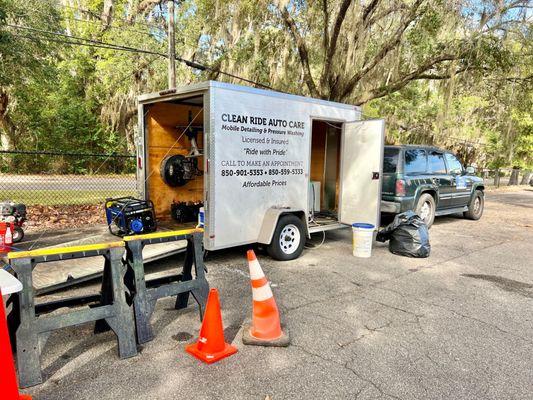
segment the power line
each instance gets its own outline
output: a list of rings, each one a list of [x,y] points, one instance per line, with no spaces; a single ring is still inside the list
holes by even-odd
[[[52,42],[70,45],[75,45],[91,47],[107,49],[116,50],[127,51],[131,50],[122,49],[111,46],[102,46],[94,44],[80,42],[76,42],[65,40],[46,37],[42,37],[41,39]],[[143,67],[145,68],[149,67],[158,57],[162,56],[162,54],[153,52],[136,50],[131,52],[137,53],[141,52],[147,54],[157,56],[150,61]],[[40,39],[31,36],[16,34],[11,34],[14,36],[26,39],[36,41]],[[119,81],[115,82],[115,84],[119,84],[132,77],[129,74],[122,77]]]
[[[154,33],[152,33],[131,28],[135,25],[131,25],[128,26],[124,25],[118,26],[111,24],[107,25],[105,25],[105,28],[120,30],[124,30],[125,29],[130,32],[133,32],[146,35],[152,37],[154,37]],[[80,22],[96,25],[100,25],[103,23],[99,20],[87,20],[79,18],[67,16],[65,19]],[[165,32],[162,30],[161,28],[161,32]]]
[[[109,24],[105,24],[105,28],[120,30],[124,30],[125,27],[129,32],[134,32],[145,35],[153,37],[162,33],[166,33],[164,29],[159,27],[153,26],[154,27],[149,26],[148,29],[156,29],[161,32],[156,34],[146,31],[142,31],[137,29],[132,29],[136,27],[135,24],[140,22],[133,22],[129,24],[124,23],[120,25]],[[62,15],[63,20],[66,20],[81,22],[96,25],[103,25],[102,20],[98,17],[89,14],[93,19],[86,19],[78,18],[70,14]],[[16,17],[22,18],[28,15],[23,13],[19,13],[17,14],[12,15]],[[35,11],[44,13],[44,9],[34,8]]]
[[[35,28],[18,25],[6,24],[8,27],[20,30],[25,30],[43,34],[47,35],[51,35],[58,36],[69,39],[73,39],[86,42],[92,43],[97,45],[113,47],[120,48],[142,52],[147,52],[147,50],[140,49],[122,45],[92,39],[56,32]],[[152,52],[148,50],[151,54],[164,54]]]
[[[164,30],[165,29],[160,26],[142,21],[135,20],[135,22],[122,19],[115,16],[114,15],[113,19],[121,22],[125,25],[130,26],[134,24],[139,24],[158,29],[164,31]],[[93,11],[86,9],[81,8],[79,7],[75,7],[67,5],[63,5],[64,8],[66,8],[78,11],[92,16],[99,19],[101,18],[101,15]]]
[[[45,36],[41,36],[42,39],[68,44],[102,48],[141,53],[156,55],[167,58],[166,54],[153,51],[147,50],[106,42],[55,32],[34,28],[17,25],[6,24],[6,26],[16,29],[28,30],[41,34],[59,36],[64,38],[73,39],[78,41],[72,41],[55,39]],[[219,72],[251,83],[266,87],[265,85],[251,81],[232,75],[228,73],[211,68],[193,61],[191,61],[177,56],[174,58],[192,68],[200,70],[207,70]],[[33,36],[18,35],[34,41],[38,39]]]
[[[117,46],[107,45],[102,45],[98,44],[75,41],[71,41],[62,39],[58,39],[49,37],[38,37],[21,34],[12,34],[14,36],[34,41],[39,41],[43,40],[58,43],[70,45],[75,45],[89,47],[99,48],[112,50],[116,50],[129,52],[156,55],[160,56],[165,57],[165,55],[161,53],[154,52],[140,49],[136,49]]]
[[[166,57],[165,53],[160,53],[153,51],[136,48],[107,42],[104,42],[92,39],[84,38],[76,36],[53,32],[39,29],[8,24],[5,25],[15,29],[24,30],[47,35],[58,36],[65,39],[58,39],[47,36],[35,37],[37,36],[17,35],[27,39],[34,40],[47,40],[59,43],[92,47],[133,52],[156,55]],[[74,41],[68,39],[73,39]]]
[[[18,25],[7,24],[5,25],[11,28],[21,30],[25,30],[42,34],[49,35],[59,36],[63,38],[72,39],[77,41],[61,40],[41,36],[41,39],[48,40],[71,45],[77,45],[102,48],[114,50],[133,52],[156,55],[167,58],[166,54],[153,51],[140,49],[128,46],[119,45],[112,43],[95,40],[46,30]],[[192,68],[202,71],[208,71],[221,74],[256,86],[271,90],[274,88],[246,78],[245,78],[214,68],[189,60],[176,56],[175,57],[176,60]],[[39,38],[32,36],[18,35],[30,40],[38,40]]]
[[[46,150],[40,151],[14,150],[0,150],[0,154],[28,155],[51,155],[64,156],[97,157],[106,157],[129,158],[134,158],[137,157],[133,154],[128,154],[106,153],[85,153],[69,152],[47,151]]]

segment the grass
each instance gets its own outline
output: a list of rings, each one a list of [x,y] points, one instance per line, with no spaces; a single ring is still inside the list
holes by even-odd
[[[103,204],[106,198],[114,197],[135,196],[135,192],[128,190],[39,190],[2,190],[0,193],[0,201],[7,200],[11,200],[28,205],[45,205],[49,206],[62,205],[74,205],[97,204]]]

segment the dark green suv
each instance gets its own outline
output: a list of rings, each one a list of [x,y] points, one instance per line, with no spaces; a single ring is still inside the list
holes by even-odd
[[[415,211],[430,227],[437,216],[462,212],[466,218],[477,220],[482,216],[484,205],[484,186],[482,178],[474,176],[475,171],[471,166],[465,169],[461,163],[454,154],[434,147],[411,145],[385,146],[384,155],[382,190],[381,212],[395,214],[411,210]]]

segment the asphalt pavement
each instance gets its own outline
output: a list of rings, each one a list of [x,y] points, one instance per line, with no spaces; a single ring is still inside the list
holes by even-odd
[[[478,222],[455,216],[438,218],[430,231],[432,253],[428,259],[411,259],[390,254],[386,244],[376,244],[371,259],[359,259],[351,256],[351,231],[328,232],[321,246],[322,234],[316,234],[301,258],[282,264],[259,252],[259,260],[271,284],[284,321],[290,330],[291,344],[288,348],[267,348],[242,345],[242,323],[251,316],[251,293],[244,247],[210,254],[206,262],[210,285],[220,290],[226,339],[238,347],[239,353],[212,365],[206,365],[184,352],[185,345],[194,341],[200,328],[197,308],[191,303],[187,310],[175,311],[171,298],[158,301],[153,320],[156,338],[142,348],[138,356],[125,360],[118,360],[116,340],[111,332],[94,336],[90,324],[53,333],[44,349],[42,364],[46,383],[28,390],[36,400],[70,399],[384,399],[533,399],[533,189],[521,189],[517,191],[487,192],[485,216]],[[150,266],[159,270],[182,262],[176,258]],[[82,292],[99,290],[96,285],[81,287]]]

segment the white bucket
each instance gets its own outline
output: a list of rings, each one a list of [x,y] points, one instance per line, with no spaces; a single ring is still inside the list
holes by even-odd
[[[373,238],[373,234],[375,227],[374,225],[366,223],[352,223],[353,239],[353,255],[357,257],[364,258],[369,258],[371,255],[372,244]]]

